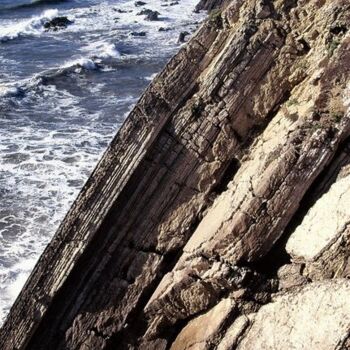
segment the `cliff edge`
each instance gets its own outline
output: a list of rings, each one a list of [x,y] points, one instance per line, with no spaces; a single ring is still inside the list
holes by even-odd
[[[200,8],[214,9],[194,36],[167,65],[147,89],[107,150],[30,276],[0,332],[0,348],[4,350],[25,349],[169,349],[174,350],[225,349],[306,349],[331,350],[350,349],[350,4],[348,0],[212,0],[201,1]]]

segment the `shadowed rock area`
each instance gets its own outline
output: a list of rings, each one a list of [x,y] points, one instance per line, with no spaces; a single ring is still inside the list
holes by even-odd
[[[30,276],[0,332],[0,348],[5,350],[24,349],[170,349],[174,350],[235,349],[302,349],[337,350],[350,348],[350,23],[350,3],[346,0],[220,0],[200,2],[198,9],[214,9],[196,33],[149,86],[110,145]]]

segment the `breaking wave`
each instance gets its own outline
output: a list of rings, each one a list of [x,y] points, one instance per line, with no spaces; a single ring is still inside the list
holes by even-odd
[[[45,11],[40,15],[36,17],[33,17],[27,20],[23,20],[13,24],[0,28],[0,41],[4,42],[18,38],[24,36],[40,35],[44,30],[44,24],[49,21],[58,16],[58,9],[51,9]]]

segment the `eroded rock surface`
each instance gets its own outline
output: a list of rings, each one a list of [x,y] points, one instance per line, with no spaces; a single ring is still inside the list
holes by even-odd
[[[258,313],[248,316],[250,324],[244,335],[238,343],[237,349],[321,349],[339,349],[347,338],[350,327],[349,313],[350,309],[350,281],[341,279],[336,281],[328,281],[321,283],[312,283],[306,287],[281,296],[277,296],[275,300],[269,304],[261,307]]]
[[[147,89],[104,155],[37,265],[15,304],[0,334],[0,349],[235,349],[349,349],[349,277],[350,103],[350,3],[346,0],[247,0],[226,1],[202,1],[200,6],[207,9],[216,8],[194,36],[168,64]]]

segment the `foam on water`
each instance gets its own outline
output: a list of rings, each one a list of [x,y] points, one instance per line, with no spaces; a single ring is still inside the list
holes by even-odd
[[[96,41],[98,42],[93,42],[82,48],[82,51],[87,52],[91,54],[96,58],[106,59],[113,58],[121,58],[121,54],[120,53],[117,49],[115,44],[114,43],[110,43],[103,41]]]
[[[12,40],[22,36],[39,35],[44,31],[44,23],[58,16],[58,10],[56,9],[45,10],[41,15],[25,20],[19,21],[13,24],[9,24],[6,26],[0,28],[0,40],[1,42]]]
[[[7,191],[4,197],[0,211],[0,238],[2,245],[0,249],[0,292],[1,298],[0,315],[4,316],[34,265],[38,257],[38,253],[42,252],[44,248],[72,201],[87,178],[92,166],[98,159],[102,151],[114,133],[113,128],[104,128],[104,134],[101,134],[102,128],[92,121],[90,128],[80,129],[71,128],[63,121],[58,123],[59,128],[53,131],[43,125],[39,130],[34,124],[20,125],[1,135],[1,170],[3,175],[0,182],[0,188]],[[71,120],[81,117],[87,112],[76,106],[76,98],[68,93],[61,95]],[[18,142],[17,147],[13,148],[13,137]],[[56,88],[50,87],[53,93]]]
[[[193,29],[203,16],[192,12],[197,0],[180,0],[179,5],[163,7],[166,2],[162,0],[153,0],[143,7],[135,7],[134,0],[110,0],[87,5],[74,8],[61,8],[48,10],[28,18],[17,19],[15,23],[0,18],[0,44],[10,49],[27,50],[27,45],[39,43],[36,48],[46,55],[46,61],[37,54],[38,64],[26,65],[28,56],[7,55],[0,49],[0,60],[5,73],[0,76],[0,187],[0,311],[0,324],[6,315],[38,258],[49,241],[104,150],[138,98],[142,89],[152,80],[166,60],[178,49],[177,39],[179,31]],[[44,34],[43,23],[59,15],[74,19],[74,23],[65,30]],[[159,21],[151,22],[136,14],[144,8],[149,8],[161,13]],[[146,31],[146,37],[130,37],[132,31]],[[170,31],[159,31],[159,27],[171,27]],[[26,36],[27,40],[11,41]]]
[[[149,76],[147,76],[146,75],[145,80],[150,81],[152,81],[157,75],[157,73],[155,73]]]
[[[65,63],[62,68],[65,69],[69,69],[77,67],[78,68],[83,68],[88,70],[92,70],[97,69],[97,65],[96,64],[92,59],[84,57],[80,57],[80,58]]]
[[[96,70],[104,67],[104,64],[111,64],[110,59],[117,59],[121,58],[121,55],[116,48],[115,44],[111,44],[104,42],[99,42],[82,49],[85,51],[90,52],[94,54],[92,58],[81,56],[68,61],[57,67],[50,68],[31,77],[15,83],[4,84],[0,85],[0,98],[23,96],[28,90],[36,88],[49,80],[51,81],[60,76],[73,72],[78,74],[82,72],[82,70]]]
[[[3,97],[3,98],[7,97],[11,97],[18,96],[21,92],[22,90],[18,87],[14,86],[10,86],[2,85],[4,86],[0,86],[0,98]]]

